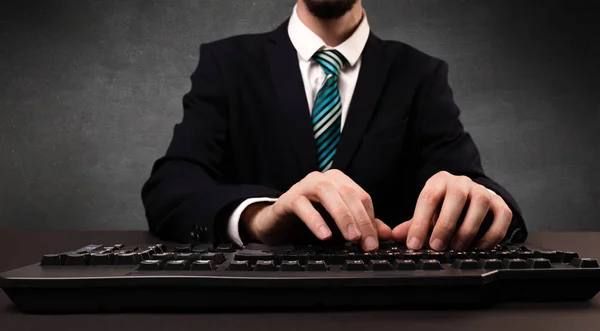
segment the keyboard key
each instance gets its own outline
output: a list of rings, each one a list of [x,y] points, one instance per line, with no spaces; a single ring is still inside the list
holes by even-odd
[[[404,252],[406,253],[401,253],[401,258],[407,260],[405,259],[409,259],[415,262],[418,262],[421,258],[421,253],[417,252]]]
[[[479,269],[480,267],[476,260],[472,259],[456,259],[452,264],[452,268],[463,270],[468,270]]]
[[[427,253],[428,259],[433,259],[437,260],[441,263],[448,263],[447,257],[446,256],[444,252],[434,251],[433,252],[429,252]]]
[[[245,250],[241,250],[234,254],[234,260],[243,261],[249,261],[250,264],[255,264],[259,260],[274,260],[274,256],[272,252],[267,251],[255,250]],[[224,253],[219,253],[222,254]]]
[[[211,252],[214,248],[214,246],[210,244],[198,244],[200,245],[196,245],[192,248],[192,252],[197,253],[202,253]]]
[[[251,270],[251,268],[249,262],[246,260],[235,260],[231,261],[228,267],[228,270],[235,271],[247,271]]]
[[[389,261],[391,263],[395,261],[399,257],[400,253],[389,250],[387,251],[379,252],[378,255],[382,258],[380,259],[385,259]]]
[[[258,260],[254,268],[255,271],[276,271],[276,269],[277,269],[274,261],[272,260]]]
[[[524,260],[528,258],[533,258],[534,256],[534,252],[530,251],[520,251],[519,254],[519,259],[523,259]]]
[[[162,270],[162,269],[164,265],[164,261],[162,260],[143,260],[138,267],[138,270],[147,271],[151,271]]]
[[[588,258],[573,258],[570,263],[573,266],[581,268],[598,268],[599,266],[598,262],[596,259]]]
[[[363,261],[361,260],[346,260],[342,268],[345,270],[350,271],[361,271],[366,269],[366,267]]]
[[[378,271],[379,270],[392,270],[394,269],[392,265],[390,264],[388,260],[370,260],[367,267],[370,270]]]
[[[328,268],[324,260],[308,260],[306,264],[306,271],[326,271],[329,269]]]
[[[281,271],[302,271],[302,267],[299,260],[282,260],[280,268]]]
[[[488,257],[490,258],[501,259],[499,260],[511,258],[511,253],[508,251],[494,251],[490,253]]]
[[[450,251],[445,253],[446,261],[450,262],[448,263],[453,263],[455,260],[460,259],[468,259],[467,253],[463,251],[457,251],[459,252],[454,251]]]
[[[66,255],[65,265],[87,265],[89,261],[90,254],[88,253],[80,253],[82,254],[75,253],[71,253]]]
[[[157,253],[163,253],[167,252],[167,248],[166,245],[162,244],[155,244],[153,248],[154,252]]]
[[[101,248],[104,246],[101,244],[93,244],[77,249],[74,253],[79,254],[88,253],[92,253],[90,252],[94,251],[99,248]]]
[[[186,252],[184,253],[175,253],[174,255],[174,259],[181,260],[194,261],[200,259],[200,255],[197,253]]]
[[[373,256],[374,255],[369,252],[364,252],[360,253],[357,253],[357,259],[362,259],[364,263],[368,263],[372,260]]]
[[[140,256],[136,253],[134,252],[130,252],[132,253],[120,253],[116,255],[114,264],[117,265],[135,265],[140,264],[141,260]]]
[[[166,253],[158,253],[152,254],[151,259],[157,259],[161,260],[166,261],[173,259],[173,253],[169,253],[165,252]]]
[[[196,271],[211,271],[216,269],[216,267],[214,261],[210,260],[195,260],[191,265],[190,269]]]
[[[215,264],[220,264],[224,263],[226,259],[223,253],[219,252],[207,252],[209,253],[204,253],[200,255],[199,259],[202,260],[210,260],[214,261]]]
[[[186,244],[182,245],[179,245],[175,247],[174,251],[177,252],[191,252],[193,247],[191,244]]]
[[[151,259],[151,257],[154,253],[151,249],[147,249],[137,253],[139,254],[139,255],[142,260],[147,260]]]
[[[469,259],[473,259],[476,260],[488,258],[488,252],[482,251],[473,251],[466,254]]]
[[[67,254],[68,253],[59,253],[57,254],[45,254],[42,259],[41,261],[41,265],[44,266],[56,266],[63,265],[66,260]]]
[[[503,268],[508,269],[524,269],[528,268],[526,261],[522,259],[507,259],[503,260]]]
[[[545,258],[530,258],[526,260],[527,266],[530,268],[536,269],[547,268],[551,268],[552,266],[550,260]]]
[[[426,270],[440,270],[443,268],[442,267],[439,261],[434,259],[423,259],[418,262],[417,268],[419,269]]]
[[[217,246],[216,250],[219,252],[234,252],[235,250],[234,245],[230,243],[226,244],[221,244]]]
[[[565,263],[569,263],[574,259],[579,257],[578,253],[574,252],[566,251],[568,252],[563,252],[562,262]]]
[[[188,261],[186,260],[169,260],[171,261],[167,261],[165,266],[165,270],[170,271],[182,270],[186,270],[188,267]]]
[[[394,263],[394,269],[397,270],[414,270],[416,269],[416,265],[414,261],[412,260],[395,260]]]
[[[561,262],[562,258],[561,253],[563,252],[551,251],[534,251],[534,257],[548,259],[550,262],[555,263]]]
[[[480,268],[491,270],[502,269],[503,265],[502,260],[498,259],[480,259],[478,262]]]
[[[112,253],[93,253],[91,254],[90,255],[90,260],[89,264],[92,265],[112,265],[114,261],[114,254]]]

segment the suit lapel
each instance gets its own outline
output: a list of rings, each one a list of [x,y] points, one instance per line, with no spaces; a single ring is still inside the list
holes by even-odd
[[[271,33],[271,38],[266,52],[270,68],[270,73],[274,88],[280,101],[280,110],[284,113],[282,117],[286,120],[286,124],[294,142],[295,153],[304,172],[308,173],[318,169],[316,148],[305,90],[298,62],[297,52],[290,40],[287,33],[287,19],[280,27]]]
[[[333,163],[333,167],[342,171],[346,169],[351,161],[353,156],[361,141],[364,133],[375,110],[376,104],[383,89],[387,74],[392,61],[392,57],[385,57],[384,51],[383,42],[371,33],[363,51],[360,70],[357,83],[343,128],[340,140]]]

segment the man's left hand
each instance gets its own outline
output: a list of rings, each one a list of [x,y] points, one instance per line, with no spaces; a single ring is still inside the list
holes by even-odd
[[[489,211],[493,213],[493,222],[487,231],[476,244],[478,248],[489,249],[498,244],[505,236],[512,220],[512,212],[501,197],[465,176],[455,176],[443,170],[431,177],[426,183],[417,201],[415,211],[412,219],[399,225],[393,229],[393,239],[397,241],[405,241],[408,249],[421,249],[432,227],[429,245],[433,250],[442,250],[449,246],[452,250],[459,250],[467,249],[477,234],[482,223]],[[467,202],[469,202],[469,206],[461,225],[457,229],[457,224]]]

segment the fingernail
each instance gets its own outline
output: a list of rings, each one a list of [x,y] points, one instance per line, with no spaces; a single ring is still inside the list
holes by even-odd
[[[421,243],[419,239],[415,237],[412,237],[407,243],[408,248],[411,249],[420,249]]]
[[[373,236],[370,236],[365,239],[365,246],[367,250],[375,250],[377,247],[377,242]]]
[[[486,241],[480,241],[477,245],[478,248],[486,248],[488,246],[488,242]]]
[[[331,233],[327,226],[323,225],[318,229],[318,232],[320,236],[321,239],[325,239],[331,235]]]
[[[360,236],[360,233],[358,229],[355,224],[350,224],[348,227],[348,235],[351,240],[356,239]]]
[[[444,244],[442,240],[435,238],[437,239],[434,239],[431,245],[431,246],[434,250],[438,250],[439,251],[444,249]]]

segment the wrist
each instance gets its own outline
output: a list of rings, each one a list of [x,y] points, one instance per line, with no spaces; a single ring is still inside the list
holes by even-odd
[[[261,202],[259,203],[254,203],[246,207],[240,216],[240,220],[239,225],[240,229],[240,233],[251,240],[259,240],[258,222],[260,218],[259,217],[260,214],[265,211],[266,207],[270,206],[272,204],[268,203]]]

